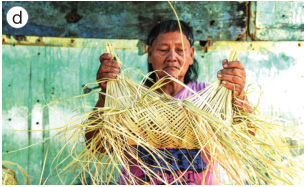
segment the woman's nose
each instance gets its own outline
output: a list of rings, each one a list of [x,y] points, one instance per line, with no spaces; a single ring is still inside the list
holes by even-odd
[[[170,50],[168,54],[167,60],[168,62],[172,62],[177,61],[176,54],[177,53],[173,50]]]

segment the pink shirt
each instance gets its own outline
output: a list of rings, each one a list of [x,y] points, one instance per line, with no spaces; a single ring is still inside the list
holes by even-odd
[[[220,176],[215,177],[212,164],[208,166],[209,162],[208,161],[203,153],[197,154],[199,151],[199,149],[182,149],[167,148],[163,149],[160,149],[172,154],[173,158],[177,159],[167,161],[172,165],[172,169],[179,175],[184,171],[188,169],[184,176],[180,179],[181,183],[179,182],[174,184],[180,184],[199,185],[203,184],[210,185],[216,185],[216,178],[220,179]],[[149,180],[145,172],[143,172],[141,168],[135,165],[136,161],[130,157],[131,162],[135,164],[130,165],[130,172],[136,177],[151,184],[163,184],[163,182],[154,178],[153,180]],[[151,165],[155,165],[155,162],[146,151],[145,149],[139,146],[135,146],[139,151],[143,153],[140,157],[145,163],[149,163]],[[203,82],[197,82],[193,81],[187,84],[188,87],[197,92],[203,89],[210,84]],[[194,94],[186,88],[184,88],[174,97],[181,100],[185,99]],[[163,172],[166,176],[169,183],[175,180],[176,176],[173,176],[171,173],[163,170],[161,173],[161,169],[156,169],[155,173],[162,177],[162,173]],[[119,183],[122,184],[131,184],[125,180],[127,176],[127,172],[122,168],[122,174],[119,178]],[[190,162],[194,159],[193,167],[190,166]],[[219,171],[217,163],[213,165],[215,165],[215,169]],[[204,181],[205,172],[207,171],[207,174]],[[129,153],[125,156],[129,157]],[[209,155],[206,156],[210,159]]]

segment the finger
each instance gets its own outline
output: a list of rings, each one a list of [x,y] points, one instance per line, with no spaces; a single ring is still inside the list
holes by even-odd
[[[235,84],[228,81],[222,81],[223,86],[224,86],[229,89],[235,92],[235,93],[237,96],[240,92],[241,94],[242,89],[240,85],[239,84]]]
[[[120,70],[121,69],[117,68],[111,66],[103,65],[103,63],[100,67],[99,73],[114,73],[118,74]]]
[[[238,76],[244,78],[242,77],[246,77],[246,73],[244,69],[232,68],[228,69],[223,69],[218,72],[219,75],[219,73],[222,74],[233,75]]]
[[[117,75],[116,73],[98,73],[97,77],[100,78],[97,80],[106,79],[115,79]]]
[[[99,59],[100,59],[100,62],[101,64],[104,60],[108,60],[112,59],[112,55],[108,53],[105,53],[101,55]]]
[[[114,61],[110,60],[105,60],[100,64],[106,65],[104,66],[109,66],[120,69],[120,67],[118,63]]]
[[[224,74],[218,73],[217,75],[218,79],[223,81],[223,80],[233,83],[243,85],[245,85],[245,80],[241,77],[233,75]]]
[[[233,61],[229,62],[229,61],[224,62],[225,60],[223,62],[223,66],[225,69],[234,68],[242,69],[243,70],[244,69],[243,64],[239,61]]]
[[[96,80],[102,80],[111,78],[115,78],[116,77],[118,73],[108,72],[102,72],[101,69],[99,69],[96,75]]]
[[[227,61],[229,60],[225,59],[222,61],[222,66],[225,67],[223,66],[229,62]]]

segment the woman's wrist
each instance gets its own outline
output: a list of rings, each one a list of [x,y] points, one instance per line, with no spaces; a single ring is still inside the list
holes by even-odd
[[[95,107],[100,107],[98,108],[103,107],[104,107],[105,101],[105,95],[101,93],[99,93],[98,101],[97,102]]]
[[[246,95],[244,91],[241,92],[241,93],[236,96],[233,97],[233,103],[237,108],[238,106],[238,109],[244,112],[251,113],[253,112],[253,110],[249,103],[249,102]]]
[[[99,100],[104,102],[105,100],[105,95],[100,93],[99,94]]]

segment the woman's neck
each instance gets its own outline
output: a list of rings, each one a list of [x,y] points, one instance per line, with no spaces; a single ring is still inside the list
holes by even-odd
[[[183,88],[184,87],[180,84],[174,81],[172,81],[162,87],[162,90],[167,94],[173,97],[177,95]]]

